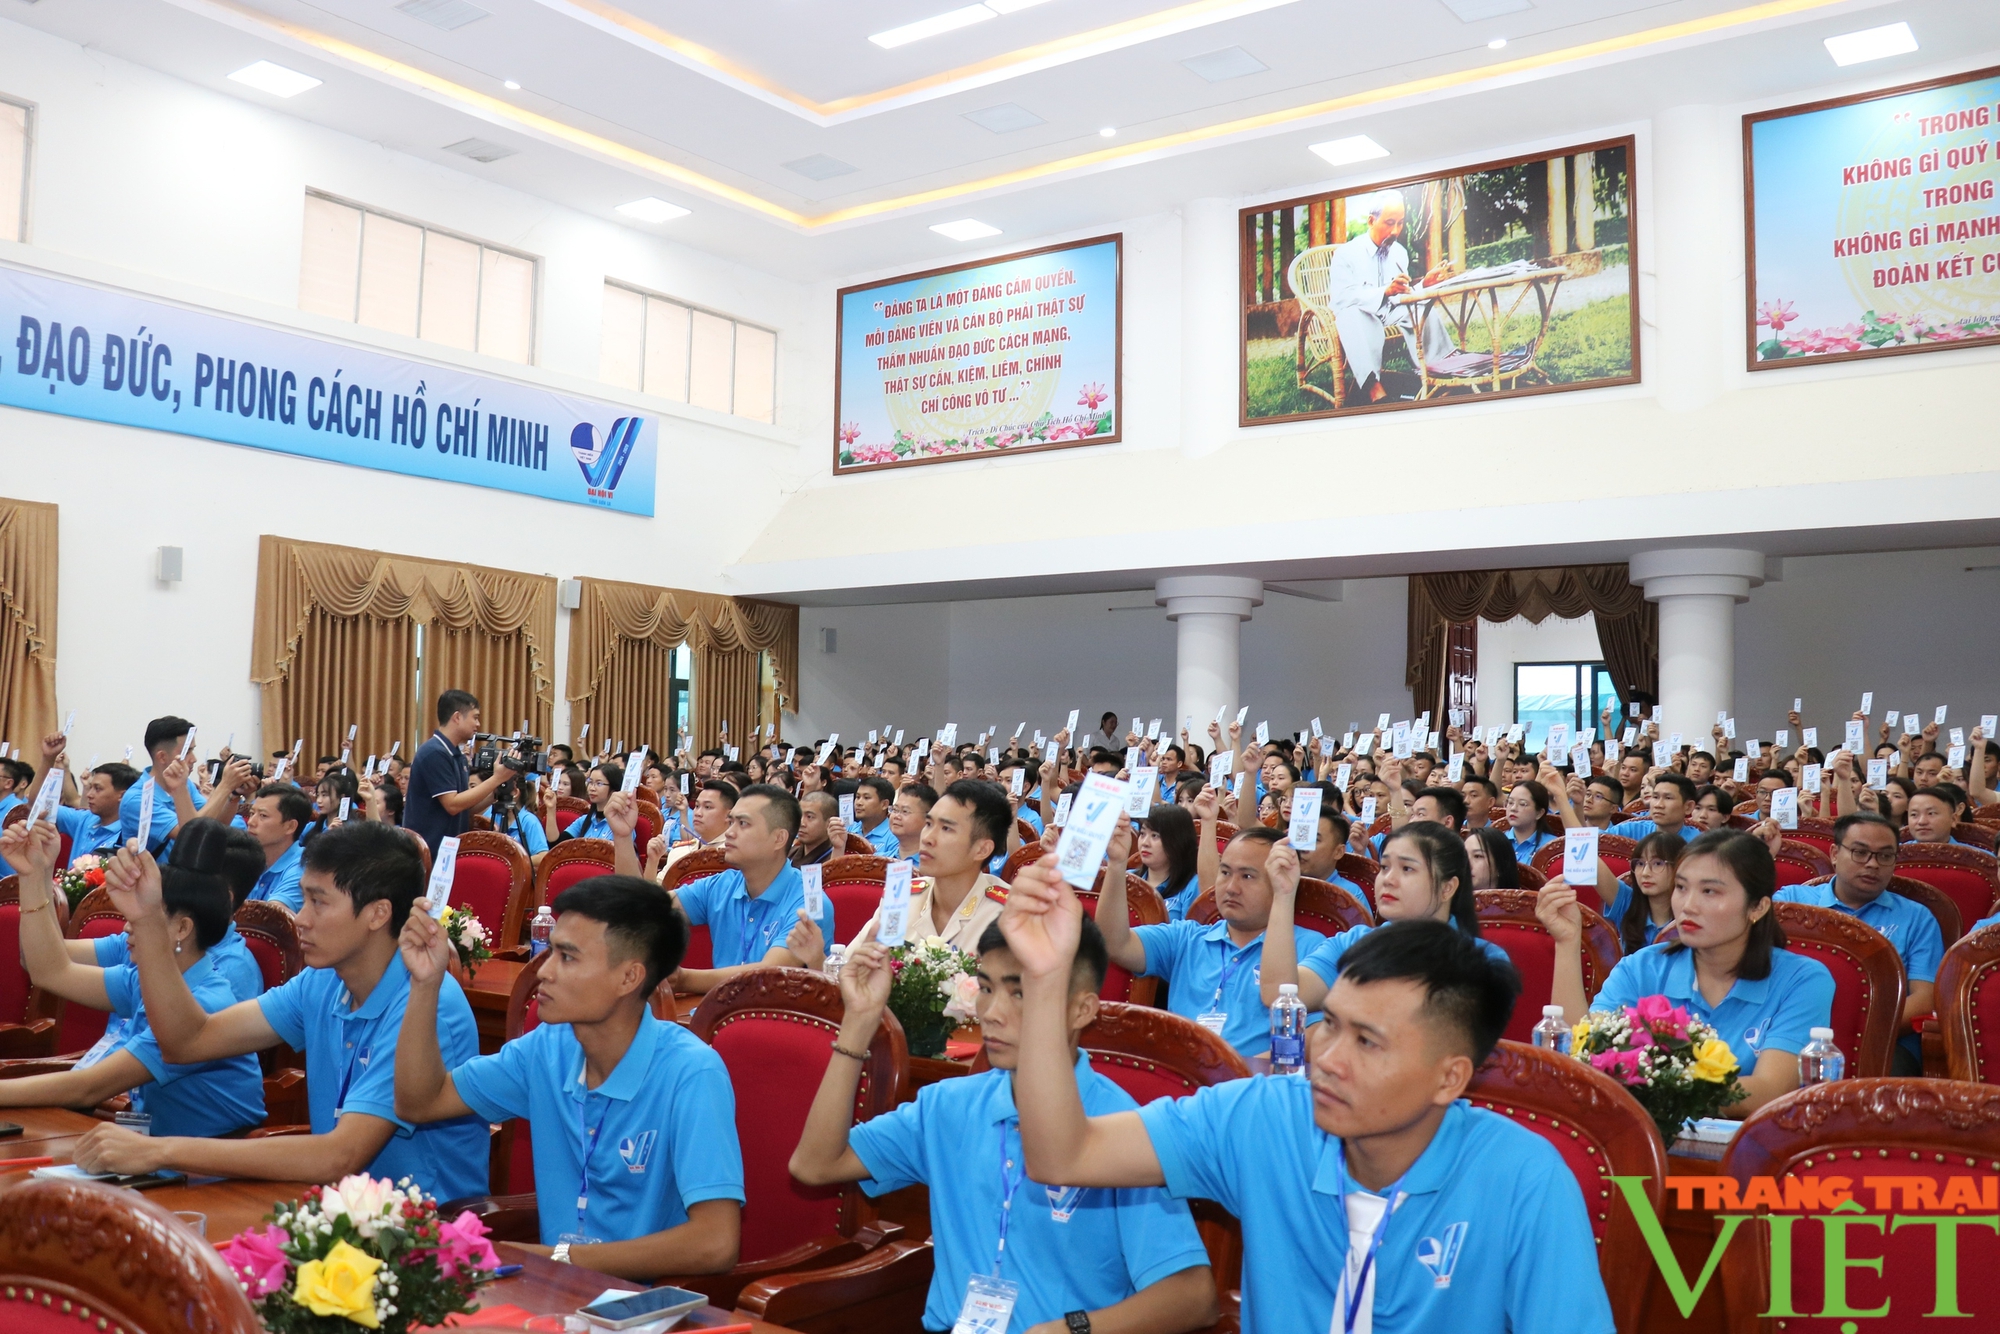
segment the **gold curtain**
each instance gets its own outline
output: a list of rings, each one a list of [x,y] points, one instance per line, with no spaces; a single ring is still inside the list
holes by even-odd
[[[1551,614],[1574,619],[1590,612],[1595,618],[1606,669],[1623,699],[1631,700],[1635,691],[1656,696],[1658,671],[1658,606],[1645,600],[1643,589],[1629,582],[1628,565],[1622,564],[1414,575],[1409,579],[1406,678],[1416,709],[1436,709],[1441,696],[1446,625],[1480,619],[1502,622],[1519,615],[1536,624]]]
[[[480,698],[487,730],[510,732],[524,716],[546,737],[553,707],[554,578],[267,536],[261,537],[251,679],[262,687],[264,736],[271,750],[304,736],[307,754],[337,753],[345,743],[345,723],[359,724],[355,754],[384,754],[399,739],[408,754],[433,723],[429,701],[416,701],[414,626],[426,626],[427,686],[433,696],[448,688],[468,689]],[[376,631],[333,628],[355,622],[384,627]],[[387,627],[406,626],[407,641]]]
[[[58,730],[56,683],[58,558],[58,507],[54,504],[0,499],[0,735],[34,756],[41,738]]]
[[[720,723],[727,718],[731,743],[741,745],[759,718],[759,653],[769,653],[779,699],[797,707],[798,609],[791,605],[589,578],[582,580],[582,604],[571,623],[567,685],[572,736],[590,723],[593,750],[602,738],[646,739],[667,745],[672,725],[670,650],[686,642],[694,654],[692,725],[695,745],[706,747],[720,742]]]

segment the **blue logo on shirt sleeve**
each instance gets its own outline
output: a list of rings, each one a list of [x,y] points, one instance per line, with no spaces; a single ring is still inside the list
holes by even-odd
[[[1456,1222],[1444,1229],[1442,1238],[1426,1237],[1419,1243],[1416,1258],[1433,1273],[1434,1285],[1438,1289],[1448,1288],[1469,1226],[1467,1222]]]
[[[622,1138],[618,1146],[618,1155],[632,1174],[644,1174],[656,1141],[657,1131],[647,1130],[634,1137]]]

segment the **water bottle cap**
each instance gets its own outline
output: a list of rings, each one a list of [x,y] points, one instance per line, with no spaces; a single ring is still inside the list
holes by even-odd
[[[1834,1030],[1829,1027],[1814,1027],[1810,1029],[1810,1037],[1815,1040],[1832,1041],[1834,1037]]]
[[[1297,984],[1281,984],[1279,990],[1281,996],[1296,996],[1298,991]]]
[[[1564,1007],[1558,1004],[1544,1005],[1542,1012],[1545,1018],[1562,1019],[1564,1012]]]

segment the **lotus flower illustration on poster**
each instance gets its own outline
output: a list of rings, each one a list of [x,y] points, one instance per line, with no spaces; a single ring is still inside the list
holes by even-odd
[[[846,289],[839,294],[840,324],[834,471],[845,472],[984,454],[1113,442],[1120,438],[1121,236],[1038,250]]]

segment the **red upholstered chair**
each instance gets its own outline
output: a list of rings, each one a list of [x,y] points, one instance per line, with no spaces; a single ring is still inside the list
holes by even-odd
[[[30,808],[32,793],[29,800],[10,809],[4,819],[0,819],[0,830],[25,821]],[[73,839],[69,834],[58,829],[59,843],[58,856],[55,864],[59,867],[66,867],[72,858],[73,848]],[[1990,846],[1990,836],[1986,845]]]
[[[1970,933],[1947,948],[1936,980],[1938,1013],[1949,1079],[1990,1084],[2000,1083],[2000,1021],[1989,1029],[1985,1022],[2000,1004],[2000,925]]]
[[[1811,845],[1824,856],[1830,858],[1834,846],[1833,821],[1818,819],[1800,818],[1797,828],[1786,833],[1786,842],[1795,841]]]
[[[1114,963],[1108,966],[1099,998],[1108,1001],[1128,1002],[1146,1006],[1155,1005],[1159,986],[1159,978],[1135,977]],[[1168,911],[1162,897],[1139,876],[1130,872],[1122,872],[1124,876],[1129,923],[1133,926],[1161,924],[1168,920]],[[1112,869],[1107,866],[1100,871],[1091,889],[1077,895],[1086,913],[1094,917],[1106,874]]]
[[[682,858],[664,875],[663,883],[670,891],[682,885],[719,873],[727,869],[722,848],[696,849]],[[691,928],[688,948],[683,959],[683,967],[702,969],[712,967],[712,941],[708,926],[702,925]]]
[[[499,953],[521,946],[529,913],[528,902],[535,885],[535,872],[525,852],[512,838],[499,833],[474,831],[461,836],[448,903],[473,912],[487,932],[492,951]]]
[[[533,1172],[532,1128],[526,1118],[515,1118],[502,1124],[492,1138],[489,1168],[489,1178],[496,1195],[533,1195],[535,1188]],[[539,1025],[536,990],[542,965],[548,956],[545,952],[531,958],[516,976],[510,995],[504,1021],[503,1041],[511,1041]]]
[[[575,838],[560,843],[550,849],[535,867],[535,884],[532,903],[524,905],[524,915],[529,916],[543,904],[552,905],[561,892],[580,880],[613,873],[615,856],[609,840]]]
[[[1504,1039],[1476,1074],[1465,1095],[1474,1105],[1505,1115],[1551,1142],[1579,1182],[1597,1246],[1599,1268],[1619,1330],[1637,1330],[1654,1266],[1637,1220],[1611,1178],[1640,1177],[1656,1218],[1660,1215],[1667,1167],[1666,1148],[1651,1117],[1617,1081],[1573,1058]]]
[[[1375,919],[1365,906],[1345,890],[1329,882],[1301,876],[1294,905],[1294,924],[1329,936],[1336,935],[1356,926],[1373,924]],[[1188,918],[1209,925],[1220,919],[1213,890],[1203,893],[1189,909]]]
[[[878,908],[882,894],[888,861],[878,855],[832,857],[822,865],[822,886],[833,908],[836,943],[850,943]]]
[[[31,984],[21,960],[17,876],[0,877],[0,1057],[13,1059],[46,1057],[55,1054],[57,1027],[52,999],[40,994]],[[54,910],[60,915],[68,935],[66,899],[56,895]]]
[[[565,828],[577,818],[589,814],[592,808],[587,800],[572,796],[559,795],[556,799],[557,807],[557,823],[559,828]]]
[[[1850,1178],[1856,1203],[1871,1207],[1876,1201],[1864,1178],[1887,1175],[1914,1181],[1891,1195],[1904,1208],[1866,1208],[1871,1215],[1919,1213],[1904,1201],[1927,1186],[1949,1211],[1953,1179],[1989,1200],[2000,1168],[2000,1088],[1935,1079],[1852,1078],[1802,1088],[1773,1101],[1747,1118],[1722,1158],[1721,1172],[1746,1190],[1753,1177]],[[1936,1305],[1938,1227],[1874,1225],[1858,1218],[1847,1231],[1846,1303],[1857,1309],[1883,1308],[1904,1318],[1865,1324],[1870,1328],[1916,1328]],[[1837,1330],[1839,1320],[1765,1318],[1770,1292],[1770,1229],[1759,1222],[1743,1226],[1723,1253],[1720,1276],[1731,1334],[1774,1334],[1786,1330]],[[1988,1280],[2000,1251],[1987,1227],[1957,1228],[1957,1309],[1972,1320],[1967,1330],[2000,1327],[2000,1288]],[[1825,1308],[1825,1228],[1815,1221],[1791,1227],[1791,1310],[1816,1314]]]
[[[643,862],[647,847],[653,838],[659,835],[666,825],[658,804],[640,797],[636,802],[638,809],[633,839],[636,851]]]
[[[1946,844],[1900,844],[1896,874],[1923,881],[1945,892],[1957,904],[1964,930],[1993,913],[1996,896],[2000,894],[2000,862],[1989,852]]]
[[[404,831],[415,845],[422,864],[423,873],[427,879],[433,862],[428,844],[415,830],[405,829]]]
[[[0,1192],[0,1320],[18,1334],[76,1334],[108,1330],[123,1334],[261,1334],[263,1326],[255,1309],[215,1250],[165,1209],[137,1193],[96,1182],[21,1178]]]
[[[1827,855],[1812,845],[1786,836],[1773,856],[1778,883],[1781,888],[1806,882],[1831,875],[1832,867]]]
[[[1002,881],[1011,884],[1020,870],[1038,860],[1048,849],[1037,841],[1032,843],[1027,843],[1009,855],[999,875]]]
[[[1791,952],[1818,960],[1830,970],[1837,986],[1830,1023],[1837,1043],[1849,1057],[1854,1076],[1875,1077],[1889,1071],[1908,983],[1899,955],[1886,938],[1854,917],[1829,909],[1803,904],[1780,902],[1773,904]]]
[[[1228,843],[1234,839],[1240,831],[1236,825],[1228,821],[1218,820],[1216,827],[1216,833],[1218,852],[1226,850]]]
[[[1380,869],[1379,864],[1371,859],[1351,852],[1343,852],[1336,866],[1336,873],[1361,887],[1367,902],[1367,906],[1372,916],[1375,909],[1373,890],[1375,878]]]
[[[1601,833],[1599,841],[1599,858],[1612,869],[1614,876],[1623,877],[1629,872],[1631,861],[1636,852],[1637,841],[1626,837]],[[1559,839],[1545,845],[1534,854],[1530,864],[1532,868],[1542,873],[1546,880],[1552,873],[1551,869],[1563,857],[1564,841]]]
[[[1017,816],[1015,827],[1016,832],[1023,845],[1039,841],[1040,833],[1025,819]]]
[[[878,855],[875,848],[865,837],[850,831],[847,835],[843,856],[873,856]]]
[[[235,915],[235,924],[253,958],[257,961],[265,990],[269,990],[283,984],[304,968],[294,915],[282,903],[266,900],[245,902]],[[304,1069],[303,1054],[282,1043],[258,1053],[266,1076],[276,1076],[282,1068]]]
[[[1535,914],[1536,892],[1524,889],[1476,890],[1475,898],[1482,937],[1505,949],[1521,980],[1522,988],[1503,1036],[1508,1041],[1527,1042],[1552,994],[1554,942]],[[1622,954],[1617,933],[1600,913],[1579,899],[1583,922],[1582,965],[1585,996],[1594,998]]]
[[[1516,866],[1516,872],[1519,888],[1531,891],[1539,891],[1547,881],[1544,873],[1535,869],[1531,866]]]
[[[50,1007],[58,1021],[56,1049],[59,1053],[81,1055],[102,1037],[110,1017],[109,1012],[65,1001],[54,1001]],[[112,904],[107,891],[101,887],[91,891],[80,901],[70,919],[67,935],[72,938],[89,940],[122,934],[126,927],[126,919]]]

